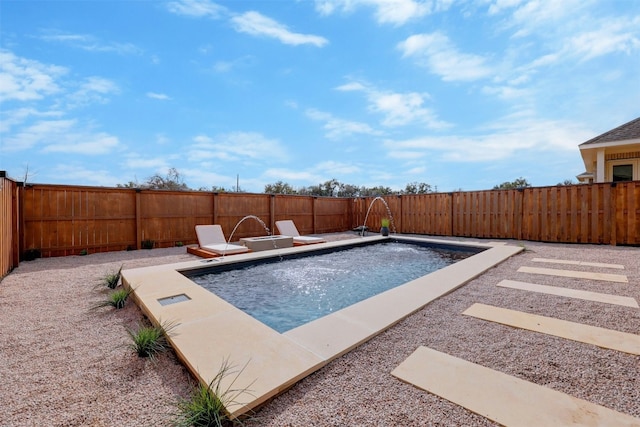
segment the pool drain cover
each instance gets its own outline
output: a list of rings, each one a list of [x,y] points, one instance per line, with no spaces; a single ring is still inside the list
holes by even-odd
[[[178,294],[180,295],[176,295],[159,299],[157,301],[163,306],[165,306],[181,302],[188,301],[191,299],[187,295],[183,294]]]

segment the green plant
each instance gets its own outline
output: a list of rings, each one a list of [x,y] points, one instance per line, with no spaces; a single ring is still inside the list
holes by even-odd
[[[123,267],[122,264],[116,274],[108,274],[104,279],[104,283],[107,287],[111,289],[115,289],[118,285],[121,277],[121,272]]]
[[[84,249],[80,251],[79,254],[81,256],[89,255],[88,254],[88,250],[86,249]]]
[[[161,323],[155,327],[154,325],[148,326],[140,324],[136,330],[127,327],[127,331],[132,340],[131,348],[134,350],[139,357],[147,357],[152,360],[154,359],[157,354],[165,350],[168,346],[167,338],[170,332],[176,325],[171,323]]]
[[[152,239],[142,240],[141,245],[142,249],[153,249],[155,243]]]
[[[246,364],[238,371],[224,359],[218,372],[209,384],[198,383],[192,392],[190,398],[178,402],[178,413],[174,424],[179,427],[198,426],[214,426],[219,427],[231,425],[243,425],[239,418],[231,419],[226,408],[234,404],[239,404],[238,397],[245,393],[251,394],[248,388],[234,389],[234,384],[247,365]],[[228,376],[236,374],[226,388],[222,384]]]
[[[388,228],[390,224],[390,220],[386,218],[382,218],[381,222],[381,226],[384,227]]]
[[[179,241],[175,243],[175,246],[178,247],[182,247],[184,245],[182,241]]]
[[[129,296],[133,291],[132,287],[127,289],[123,288],[110,293],[107,299],[95,305],[94,308],[98,308],[111,306],[117,309],[120,309],[124,307]]]

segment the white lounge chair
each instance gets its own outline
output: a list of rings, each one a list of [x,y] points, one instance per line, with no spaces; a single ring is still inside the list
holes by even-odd
[[[287,236],[293,237],[293,241],[294,245],[302,245],[327,242],[326,240],[319,237],[305,236],[301,236],[292,220],[282,220],[275,222],[277,229],[278,227],[279,234]]]
[[[221,255],[227,255],[243,253],[249,251],[249,248],[241,245],[227,243],[224,234],[220,225],[216,224],[212,225],[196,225],[195,229],[200,248],[206,251]]]

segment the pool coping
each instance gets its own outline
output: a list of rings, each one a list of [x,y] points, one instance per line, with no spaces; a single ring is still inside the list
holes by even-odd
[[[233,400],[226,408],[233,417],[246,413],[290,387],[298,381],[410,315],[434,300],[454,290],[520,251],[524,247],[507,245],[502,242],[465,242],[393,235],[388,237],[374,236],[257,252],[157,266],[123,270],[122,275],[125,286],[133,288],[132,297],[153,324],[173,325],[169,340],[177,355],[193,375],[204,383],[211,384],[226,362],[234,367],[232,374],[223,378],[220,385],[222,390],[229,390]],[[182,274],[209,265],[225,265],[271,257],[333,248],[356,243],[383,241],[393,239],[488,249],[473,256],[284,333],[277,332],[198,285]],[[183,302],[163,305],[158,300],[173,297],[184,294]]]

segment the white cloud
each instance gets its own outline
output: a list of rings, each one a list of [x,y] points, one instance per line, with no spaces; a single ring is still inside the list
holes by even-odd
[[[113,82],[102,77],[92,76],[78,81],[64,81],[63,76],[68,72],[65,68],[49,65],[18,57],[10,52],[0,50],[0,98],[25,103],[40,101],[57,107],[44,109],[34,106],[26,106],[7,111],[0,127],[3,140],[3,150],[10,151],[36,150],[45,153],[58,152],[91,155],[108,153],[119,146],[118,138],[105,132],[97,132],[91,127],[71,118],[65,118],[70,108],[98,102],[103,103],[108,100],[108,95],[120,92],[118,86]],[[75,87],[75,92],[68,91],[70,87]]]
[[[439,129],[448,127],[448,124],[437,119],[436,114],[430,109],[424,107],[425,100],[429,99],[429,94],[416,92],[402,93],[380,90],[361,82],[352,82],[339,86],[336,90],[345,91],[360,91],[365,93],[370,104],[368,108],[372,112],[384,115],[382,122],[382,126],[393,127],[402,126],[414,123],[421,123],[432,129]]]
[[[110,153],[114,148],[118,147],[119,142],[117,137],[102,132],[102,133],[85,134],[81,133],[66,135],[64,139],[60,142],[53,143],[46,145],[42,151],[46,153],[51,152],[56,152],[72,154],[95,155],[101,155]]]
[[[419,159],[426,156],[427,152],[423,151],[412,150],[406,149],[408,150],[401,150],[388,152],[387,154],[389,158],[397,159],[402,160],[412,160]],[[387,140],[385,144],[391,144],[391,140]],[[400,147],[395,147],[398,148]]]
[[[112,176],[110,171],[106,169],[97,170],[97,169],[65,164],[58,164],[52,170],[55,177],[63,177],[66,182],[77,183],[82,183],[86,185],[109,186],[113,186],[118,182],[116,177]]]
[[[262,176],[265,180],[281,180],[285,182],[293,182],[300,186],[315,184],[326,181],[330,179],[347,175],[358,174],[362,172],[362,168],[354,164],[332,161],[325,161],[308,167],[303,170],[298,169],[294,170],[281,168],[271,168],[266,170]]]
[[[216,19],[220,18],[226,12],[226,8],[208,0],[180,0],[178,1],[172,1],[167,4],[167,7],[170,12],[180,15],[195,17],[206,17]]]
[[[159,133],[155,135],[156,139],[156,144],[161,145],[165,145],[169,143],[171,141],[169,137],[162,133]]]
[[[235,189],[236,183],[236,175],[230,176],[224,175],[200,168],[191,169],[189,168],[181,168],[180,173],[191,183],[196,183],[189,185],[194,188],[201,187],[206,189],[210,189],[214,186],[219,187],[223,187],[229,189]],[[243,180],[241,175],[241,189],[246,184]]]
[[[219,73],[226,73],[231,71],[233,67],[233,63],[228,61],[217,61],[214,65],[213,67],[214,71],[215,71]]]
[[[578,18],[567,17],[563,25],[538,30],[537,34],[531,34],[531,40],[520,46],[512,48],[514,65],[504,65],[501,70],[511,88],[501,93],[505,99],[521,95],[514,90],[513,94],[509,94],[514,87],[539,81],[562,72],[568,63],[574,68],[576,63],[594,60],[607,55],[616,54],[627,55],[631,57],[640,50],[640,16],[634,17],[594,17],[587,14]],[[571,76],[574,82],[583,77],[579,74],[575,74]],[[535,55],[534,59],[523,59],[529,54]],[[545,69],[543,74],[539,69]]]
[[[350,163],[346,163],[334,161],[325,161],[318,164],[314,166],[314,170],[321,173],[325,176],[340,176],[359,173],[362,172],[361,168],[356,165]]]
[[[230,20],[236,31],[256,36],[262,36],[276,39],[285,44],[297,46],[299,45],[310,44],[318,47],[322,47],[329,43],[325,37],[308,34],[297,33],[289,30],[287,26],[276,21],[255,11],[250,11],[244,13],[231,16]],[[168,10],[173,13],[186,16],[197,17],[205,17],[217,19],[229,14],[228,10],[224,7],[207,0],[180,0],[168,3]],[[229,70],[233,64],[226,62],[219,62],[214,68],[219,72],[224,72]],[[205,51],[201,50],[202,53],[208,53],[209,47],[207,46]]]
[[[68,119],[66,120],[43,120],[26,127],[19,132],[6,138],[6,149],[12,151],[35,149],[46,153],[51,152],[73,153],[89,155],[106,154],[119,146],[118,138],[103,132],[95,132],[79,127],[76,120]]]
[[[388,24],[401,25],[410,20],[417,19],[436,11],[446,10],[451,4],[452,0],[429,0],[425,1],[415,0],[316,0],[315,3],[317,11],[322,15],[329,15],[337,11],[348,13],[352,12],[359,7],[372,7],[375,11],[376,21],[381,24]]]
[[[367,86],[359,82],[351,82],[346,84],[345,84],[338,87],[335,89],[342,91],[363,91],[367,90]]]
[[[297,46],[297,45],[310,44],[319,47],[326,45],[329,41],[323,37],[292,32],[284,25],[255,11],[250,11],[240,15],[234,16],[231,20],[238,32],[246,33],[256,36],[264,36],[276,39],[285,44]]]
[[[498,14],[504,10],[516,7],[520,5],[524,0],[496,0],[490,4],[488,11],[490,15]]]
[[[300,182],[318,182],[322,180],[322,176],[312,171],[308,171],[284,169],[280,168],[271,168],[266,170],[263,174],[263,178],[267,179],[281,180],[285,182],[289,181]]]
[[[116,84],[108,79],[94,76],[93,76],[86,79],[81,85],[81,90],[86,93],[93,92],[103,94],[118,92],[119,90]]]
[[[523,37],[533,33],[539,32],[540,28],[551,28],[554,32],[559,28],[566,26],[571,29],[573,20],[577,17],[583,16],[582,11],[589,6],[590,1],[580,0],[565,0],[561,1],[551,0],[530,0],[513,6],[517,7],[506,21],[508,26],[516,29],[514,37]]]
[[[110,52],[122,55],[135,55],[143,52],[138,47],[131,43],[108,42],[104,42],[91,35],[85,34],[74,34],[62,33],[56,30],[49,30],[39,37],[40,39],[50,43],[62,43],[75,48],[91,52]]]
[[[214,71],[221,73],[227,73],[232,71],[238,68],[245,68],[250,67],[255,65],[256,61],[255,57],[251,55],[244,55],[244,56],[228,61],[223,61],[221,60],[216,62],[213,67]]]
[[[421,34],[413,35],[397,45],[402,52],[404,57],[413,57],[419,65],[424,66],[434,74],[439,75],[443,81],[471,81],[489,77],[493,72],[486,59],[480,55],[463,53],[459,51],[446,35],[439,32],[428,34]]]
[[[410,169],[406,171],[406,175],[411,176],[420,175],[424,174],[427,170],[427,168],[423,166],[419,166],[421,167],[415,167]]]
[[[158,171],[163,170],[167,170],[170,166],[168,162],[166,156],[160,157],[154,157],[142,156],[138,154],[128,154],[124,160],[124,164],[127,168],[139,170],[140,169],[152,169]]]
[[[43,120],[24,128],[20,131],[12,135],[5,138],[5,149],[12,151],[16,151],[30,149],[48,141],[57,139],[57,137],[65,135],[72,131],[76,124],[76,120]]]
[[[380,135],[382,133],[372,128],[366,123],[344,120],[335,117],[329,113],[324,112],[314,109],[310,109],[306,110],[306,116],[313,120],[324,122],[323,128],[326,130],[325,136],[330,139],[338,140],[355,134],[376,135]]]
[[[385,117],[382,124],[386,126],[402,126],[417,121],[423,122],[429,124],[429,127],[441,127],[441,123],[434,119],[435,114],[428,109],[422,107],[424,100],[424,96],[415,92],[402,94],[398,93],[393,93],[377,94],[374,96],[372,109],[377,112],[383,113]]]
[[[527,89],[517,88],[513,86],[507,85],[501,86],[484,86],[482,89],[482,93],[489,95],[496,96],[501,99],[506,100],[514,100],[512,101],[522,100],[527,97],[531,95],[531,90]]]
[[[401,140],[385,140],[384,144],[390,157],[399,158],[408,158],[437,153],[442,160],[460,162],[481,162],[494,161],[511,157],[532,150],[544,157],[549,154],[540,154],[549,151],[575,151],[578,144],[588,139],[590,134],[585,128],[583,124],[557,120],[544,120],[516,114],[502,119],[470,135],[451,135],[440,137],[427,136]]]
[[[161,100],[172,100],[170,99],[172,98],[165,94],[152,92],[147,92],[146,96],[152,99]]]
[[[565,54],[578,56],[582,60],[588,60],[611,53],[619,52],[629,54],[640,49],[640,16],[633,19],[607,19],[600,22],[598,28],[593,28],[589,31],[585,31],[570,38],[565,49]]]
[[[19,57],[8,51],[4,50],[0,50],[0,101],[7,101],[11,100],[24,101],[38,100],[43,98],[47,95],[55,94],[61,91],[60,85],[55,81],[67,73],[67,69],[63,67],[42,64],[40,62]]]
[[[68,95],[68,107],[74,108],[76,107],[85,106],[94,103],[105,103],[109,101],[107,95],[117,94],[120,93],[120,89],[116,83],[108,79],[100,77],[93,76],[87,78],[80,83],[79,87],[75,92]]]
[[[249,160],[284,161],[288,160],[288,154],[280,142],[275,139],[270,139],[258,133],[252,132],[234,132],[211,137],[204,135],[199,135],[194,138],[195,143],[188,149],[189,161],[201,161],[213,159],[218,159],[228,161],[245,161]]]
[[[14,110],[3,111],[3,117],[0,121],[0,132],[9,132],[12,127],[20,125],[32,118],[55,117],[60,117],[64,115],[63,112],[54,110],[48,111],[40,111],[34,108],[19,108]]]

